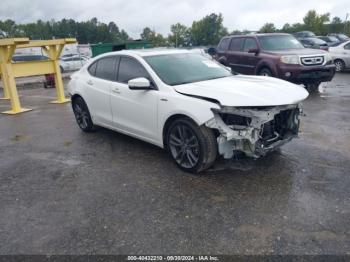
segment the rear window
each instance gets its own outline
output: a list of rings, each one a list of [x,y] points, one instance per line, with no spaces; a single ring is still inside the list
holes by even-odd
[[[117,57],[105,57],[107,58],[102,58],[97,61],[89,67],[88,71],[94,76],[98,78],[104,79],[106,80],[115,81],[116,77],[116,67]]]
[[[230,38],[224,38],[226,39],[222,39],[218,46],[218,49],[221,50],[226,51],[228,49],[230,42]]]
[[[242,38],[232,38],[231,42],[230,47],[229,46],[230,51],[241,51],[243,47],[244,39]]]
[[[248,52],[251,49],[257,49],[258,47],[256,42],[255,39],[251,38],[246,38],[244,45],[244,49],[243,50],[244,52]]]

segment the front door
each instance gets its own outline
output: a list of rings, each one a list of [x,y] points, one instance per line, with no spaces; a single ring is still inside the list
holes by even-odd
[[[143,77],[148,78],[152,84],[152,80],[146,70],[140,62],[134,58],[126,56],[122,56],[120,59],[117,82],[112,83],[111,92],[111,104],[114,126],[118,129],[133,135],[150,140],[156,140],[158,135],[157,132],[157,118],[158,96],[158,92],[156,89],[152,90],[131,90],[128,86],[128,81],[135,78]]]

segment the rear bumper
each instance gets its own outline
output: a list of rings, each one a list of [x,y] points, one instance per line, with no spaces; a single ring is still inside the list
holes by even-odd
[[[302,84],[318,82],[326,82],[331,81],[334,76],[335,72],[335,67],[332,63],[332,65],[317,66],[313,66],[307,67],[299,65],[280,65],[277,69],[278,77],[287,81],[298,84]]]

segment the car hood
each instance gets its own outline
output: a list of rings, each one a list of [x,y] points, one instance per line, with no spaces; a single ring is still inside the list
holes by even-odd
[[[270,51],[265,51],[265,53],[268,53],[276,55],[297,55],[301,56],[308,55],[319,55],[326,54],[326,51],[321,50],[317,49],[303,48],[299,49],[282,50]]]
[[[217,100],[222,106],[248,107],[253,106],[272,106],[294,104],[298,103],[303,100],[308,96],[308,92],[302,87],[276,78],[261,76],[254,76],[237,75],[233,76],[211,80],[192,83],[174,86],[174,89],[178,92],[185,95],[195,96]]]

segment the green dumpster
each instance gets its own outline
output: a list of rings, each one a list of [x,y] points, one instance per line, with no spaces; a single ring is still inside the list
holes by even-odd
[[[126,49],[137,49],[152,48],[152,46],[149,42],[140,40],[135,40],[133,41],[128,41],[121,43],[107,43],[93,44],[91,45],[92,57],[94,57],[101,54],[114,51],[118,51]]]

